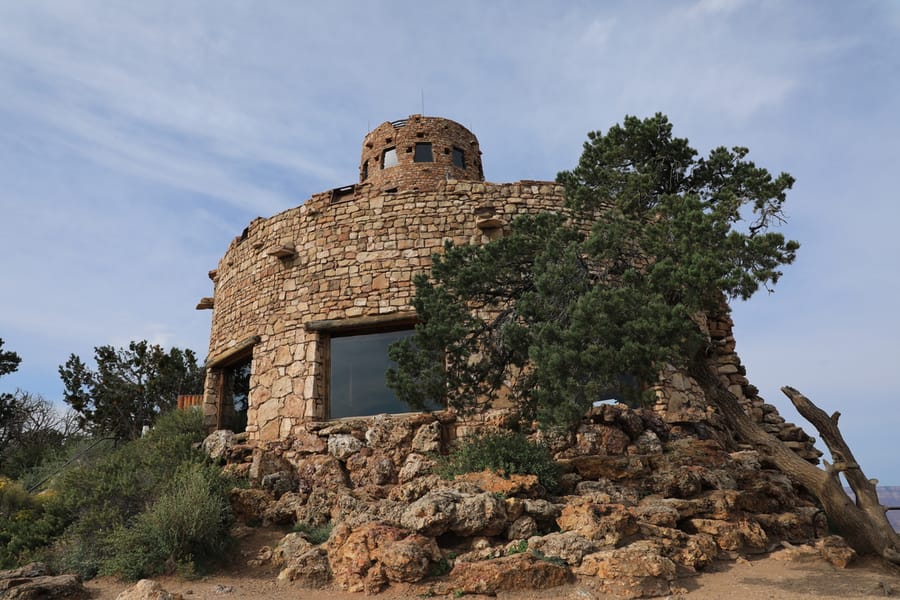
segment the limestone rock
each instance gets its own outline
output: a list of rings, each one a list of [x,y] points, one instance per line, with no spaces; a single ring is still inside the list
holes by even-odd
[[[515,519],[509,526],[507,532],[507,539],[512,540],[526,540],[538,533],[538,527],[535,521],[532,517],[526,515]]]
[[[697,532],[712,535],[720,549],[727,551],[762,552],[766,549],[768,538],[765,532],[757,522],[751,519],[745,519],[737,521],[727,521],[712,519],[693,518],[688,521]]]
[[[419,427],[414,436],[411,443],[411,448],[414,452],[422,454],[439,453],[441,449],[442,430],[440,422],[436,421],[424,424]]]
[[[522,553],[493,560],[474,562],[457,562],[450,574],[451,588],[467,594],[482,594],[495,595],[499,593],[520,590],[546,589],[565,584],[568,580],[570,573],[568,568],[550,562],[537,559],[529,553]]]
[[[280,571],[277,578],[280,581],[294,582],[303,587],[312,588],[320,588],[328,584],[332,578],[331,568],[326,549],[321,547],[308,548],[292,558],[285,568]]]
[[[398,474],[398,480],[400,484],[412,481],[429,473],[435,464],[433,460],[421,454],[415,453],[410,453],[406,458]]]
[[[404,512],[401,518],[402,526],[427,536],[438,536],[448,531],[456,516],[456,510],[457,504],[462,497],[460,493],[450,489],[442,488],[428,493],[411,504]]]
[[[557,522],[562,531],[572,531],[586,538],[600,543],[607,546],[616,546],[627,537],[638,532],[637,522],[633,514],[621,504],[597,504],[583,498],[578,498],[564,507]]]
[[[268,505],[264,510],[262,520],[265,525],[273,524],[282,525],[288,525],[300,520],[299,515],[302,515],[309,494],[294,492],[289,492],[284,494],[277,500]]]
[[[219,461],[225,458],[228,451],[233,444],[234,436],[234,432],[227,430],[217,430],[212,433],[203,440],[201,447],[203,451],[214,461]]]
[[[490,470],[485,470],[480,472],[460,474],[455,477],[455,481],[466,481],[476,485],[485,492],[514,496],[533,497],[537,496],[541,488],[536,475],[514,474],[503,476]]]
[[[336,434],[328,437],[327,444],[327,450],[329,454],[340,460],[345,460],[362,449],[363,445],[362,441],[350,434]]]
[[[118,595],[116,600],[183,600],[182,594],[174,594],[167,591],[157,582],[149,579],[142,579],[133,586],[127,589]]]
[[[295,469],[299,490],[308,492],[318,487],[329,488],[348,487],[350,483],[349,479],[339,460],[330,455],[311,455],[300,458],[295,464]]]
[[[238,522],[251,523],[263,520],[266,513],[274,501],[270,493],[264,490],[253,488],[236,488],[230,491],[230,503],[233,515]]]
[[[816,540],[815,547],[821,557],[836,567],[843,569],[847,567],[856,557],[856,553],[846,542],[841,536],[833,535]]]
[[[538,551],[548,557],[558,557],[570,565],[579,565],[585,555],[593,553],[599,549],[596,543],[574,532],[556,532],[541,536],[536,536],[528,539],[528,545],[531,550]]]
[[[78,575],[66,574],[57,576],[40,575],[21,578],[10,577],[0,578],[0,598],[14,600],[52,600],[59,599],[74,600],[86,598],[88,595]]]
[[[334,533],[328,545],[328,556],[336,585],[347,591],[365,591],[369,593],[380,591],[388,582],[416,582],[425,577],[430,563],[440,560],[441,554],[434,540],[403,529],[375,523],[369,523],[352,530],[347,526],[341,526]]]
[[[488,536],[497,535],[505,530],[508,524],[508,520],[504,501],[493,494],[486,492],[471,496],[463,495],[456,508],[455,517],[450,526],[450,530],[454,533],[461,536],[471,536],[475,535]]]
[[[651,541],[643,540],[622,548],[598,552],[585,556],[580,566],[573,568],[575,574],[600,578],[602,591],[623,598],[637,598],[659,596],[669,594],[670,582],[675,579],[677,569],[674,562],[660,554],[659,547]]]

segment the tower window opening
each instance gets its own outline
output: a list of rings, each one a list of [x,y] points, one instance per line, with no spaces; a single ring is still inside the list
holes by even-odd
[[[398,164],[398,159],[396,150],[395,146],[384,150],[382,157],[382,169],[385,169],[399,165]]]
[[[361,176],[361,181],[365,181],[368,177],[368,160],[367,160],[363,162]]]
[[[452,150],[451,160],[453,165],[461,169],[465,169],[465,163],[464,150],[454,147]]]
[[[415,145],[414,162],[432,162],[434,161],[431,143],[416,143]]]

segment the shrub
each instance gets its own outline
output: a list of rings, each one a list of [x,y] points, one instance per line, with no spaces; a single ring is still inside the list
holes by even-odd
[[[333,529],[333,524],[329,522],[319,526],[314,526],[304,522],[299,522],[294,525],[293,531],[301,533],[306,540],[315,545],[321,544],[328,540]]]
[[[194,572],[196,568],[206,566],[221,556],[227,545],[231,517],[228,495],[230,486],[216,466],[193,463],[180,469],[166,489],[149,508],[136,518],[131,526],[120,526],[111,535],[112,555],[104,564],[100,572],[134,579],[178,571]]]
[[[496,471],[506,476],[514,474],[527,474],[536,475],[540,483],[549,490],[555,489],[558,483],[559,467],[553,460],[551,453],[544,445],[529,440],[524,434],[516,432],[493,432],[465,438],[445,457],[440,458],[435,470],[441,477],[448,479],[459,474],[482,471],[486,469]]]

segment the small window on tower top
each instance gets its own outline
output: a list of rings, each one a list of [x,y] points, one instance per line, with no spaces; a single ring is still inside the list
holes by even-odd
[[[415,145],[414,162],[433,162],[432,143],[416,143]]]
[[[453,165],[461,169],[465,168],[464,150],[454,147],[452,150],[452,155],[451,157]]]
[[[396,148],[389,148],[384,151],[382,158],[382,168],[385,169],[392,167],[397,166],[398,162]]]

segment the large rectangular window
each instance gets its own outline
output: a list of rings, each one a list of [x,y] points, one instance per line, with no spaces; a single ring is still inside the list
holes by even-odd
[[[388,356],[388,346],[396,340],[412,335],[413,330],[405,330],[336,337],[332,336],[330,344],[330,379],[329,418],[338,418],[354,416],[368,416],[386,413],[401,413],[412,411],[407,404],[399,400],[391,389],[386,386],[385,373],[393,363]]]

